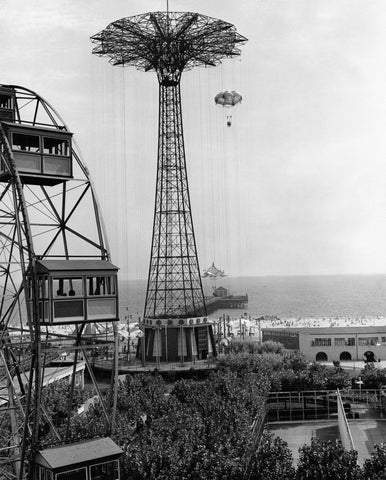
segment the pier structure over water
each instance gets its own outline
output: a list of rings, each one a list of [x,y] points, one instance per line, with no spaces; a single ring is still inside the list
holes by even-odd
[[[206,67],[218,65],[223,58],[239,56],[240,52],[239,46],[246,42],[246,38],[237,33],[233,25],[218,19],[191,12],[167,12],[148,13],[121,19],[112,23],[105,29],[91,38],[95,45],[94,54],[108,57],[113,65],[134,66],[140,70],[157,72],[159,87],[159,129],[156,192],[151,253],[143,323],[143,335],[138,354],[142,361],[182,362],[208,358],[216,355],[212,325],[208,320],[200,273],[191,209],[187,175],[182,120],[180,83],[182,72],[198,66]]]

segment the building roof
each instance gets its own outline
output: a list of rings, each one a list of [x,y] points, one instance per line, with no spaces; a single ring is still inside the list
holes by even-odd
[[[86,260],[81,259],[77,260],[38,260],[36,263],[38,273],[53,272],[68,272],[101,271],[117,271],[118,267],[107,261],[103,260]]]
[[[65,366],[45,367],[44,371],[43,382],[43,387],[49,384],[70,376],[72,375],[74,366],[73,364]],[[7,391],[6,386],[3,380],[0,383],[0,388],[2,392],[0,399],[0,406],[4,405],[8,403],[8,393],[3,393]],[[76,372],[80,372],[85,370],[85,362],[78,362],[76,366]],[[29,376],[29,371],[24,373],[25,380],[28,384]],[[20,387],[16,383],[15,389],[18,394],[20,393]]]
[[[369,334],[373,333],[386,334],[386,326],[367,326],[355,325],[353,326],[345,326],[339,327],[335,326],[331,327],[326,326],[318,327],[263,327],[261,331],[266,332],[279,331],[283,333],[291,333],[316,334],[332,335],[341,334],[349,334],[351,335],[356,333],[361,334]]]
[[[45,126],[39,125],[32,125],[24,123],[6,122],[2,122],[6,129],[11,129],[13,130],[17,129],[19,131],[25,130],[26,131],[33,131],[38,133],[42,132],[43,134],[47,134],[50,136],[54,136],[52,134],[63,136],[73,136],[73,133],[66,130],[62,127],[58,127],[46,125]],[[3,89],[0,90],[3,92]]]
[[[36,457],[36,463],[51,469],[59,469],[68,466],[72,466],[86,462],[92,462],[94,459],[99,461],[106,457],[120,456],[123,453],[120,447],[115,444],[111,438],[105,437],[65,446],[47,449],[39,451]]]

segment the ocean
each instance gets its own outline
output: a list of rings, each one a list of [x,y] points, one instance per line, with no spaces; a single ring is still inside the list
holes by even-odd
[[[203,284],[205,295],[211,295],[214,287],[224,286],[233,294],[248,294],[249,303],[245,311],[235,310],[221,310],[211,315],[216,318],[223,314],[236,317],[243,313],[256,317],[264,315],[275,315],[281,318],[318,317],[346,317],[357,318],[361,317],[386,316],[386,275],[336,275],[332,276],[292,276],[224,277],[214,282],[208,279],[203,279]],[[128,314],[134,318],[143,315],[146,287],[146,280],[130,281],[120,280],[120,304],[121,318]]]

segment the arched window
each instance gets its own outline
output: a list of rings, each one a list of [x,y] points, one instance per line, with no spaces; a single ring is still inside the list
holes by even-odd
[[[369,362],[375,362],[376,360],[376,358],[373,352],[371,351],[366,351],[363,356],[364,361],[368,363]]]
[[[318,352],[316,355],[316,359],[317,363],[319,361],[327,361],[328,359],[328,357],[326,353],[324,352]]]
[[[350,353],[346,351],[345,351],[341,353],[339,359],[342,361],[348,361],[352,360],[352,358],[351,353]]]

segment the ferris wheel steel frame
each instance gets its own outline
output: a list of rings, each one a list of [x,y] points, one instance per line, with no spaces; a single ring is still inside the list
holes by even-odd
[[[39,325],[36,261],[49,259],[66,260],[96,259],[110,261],[110,255],[107,237],[94,187],[88,170],[72,143],[71,155],[76,176],[56,185],[30,184],[22,181],[2,123],[0,121],[0,150],[1,160],[9,175],[9,181],[0,180],[0,423],[0,477],[5,478],[31,479],[33,474],[34,456],[37,450],[46,446],[39,435],[39,427],[42,417],[50,427],[50,437],[47,445],[59,445],[70,441],[71,407],[75,389],[75,378],[81,352],[105,418],[103,435],[109,434],[113,428],[116,404],[117,358],[117,326],[112,322],[108,341],[96,338],[96,344],[114,345],[114,356],[110,388],[107,399],[102,393],[93,374],[89,357],[91,346],[87,344],[84,324],[74,324],[73,329],[58,333],[49,325]],[[64,351],[73,353],[73,362],[67,416],[60,433],[54,425],[42,401],[44,372],[50,362]],[[35,92],[23,87],[12,85],[1,85],[14,92],[15,116],[13,123],[27,127],[34,127],[69,132],[68,128],[54,108]],[[89,222],[84,222],[84,215],[87,210]]]
[[[182,72],[198,66],[208,67],[220,64],[222,59],[238,56],[241,52],[238,47],[246,42],[246,38],[236,32],[234,25],[224,21],[192,12],[167,12],[148,13],[121,19],[113,22],[105,29],[91,38],[96,45],[93,50],[94,54],[108,57],[113,65],[133,66],[142,71],[156,71],[159,84],[159,119],[157,176],[151,254],[145,303],[144,318],[156,319],[200,317],[207,314],[201,279],[192,218],[187,176],[182,121],[180,82]]]

